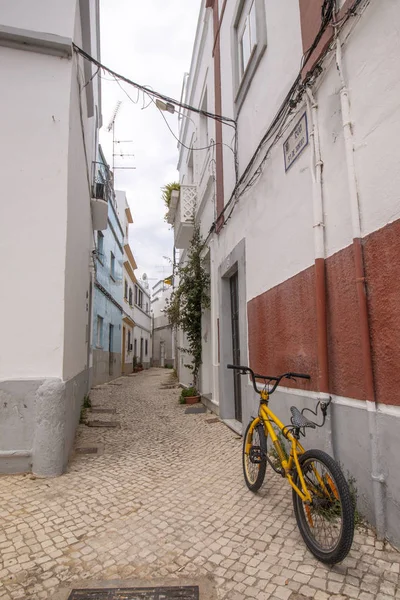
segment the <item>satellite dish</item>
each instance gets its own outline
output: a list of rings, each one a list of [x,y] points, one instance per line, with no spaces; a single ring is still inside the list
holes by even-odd
[[[147,274],[145,273],[143,273],[142,278],[143,281],[146,281],[147,279]]]

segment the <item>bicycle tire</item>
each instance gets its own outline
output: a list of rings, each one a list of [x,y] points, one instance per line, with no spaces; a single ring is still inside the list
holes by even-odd
[[[252,443],[255,431],[259,439],[255,446],[260,446],[263,457],[258,465],[258,471],[256,464],[252,463],[254,472],[257,472],[256,476],[251,478],[249,470],[250,457],[246,453],[246,444],[249,434],[250,427],[254,421],[250,421],[246,429],[243,440],[242,462],[244,477],[247,487],[253,492],[257,492],[260,488],[264,481],[267,463],[265,456],[266,456],[267,446],[267,442],[263,426],[260,422],[254,429],[251,441]]]
[[[331,548],[323,549],[312,534],[313,523],[309,508],[308,517],[306,507],[294,489],[293,492],[293,503],[295,516],[300,532],[307,547],[316,558],[322,562],[329,564],[335,564],[344,560],[351,548],[354,534],[354,508],[347,482],[337,462],[323,451],[314,449],[307,451],[298,458],[303,474],[307,472],[306,466],[314,460],[324,465],[330,476],[329,485],[335,497],[331,504],[337,506],[337,502],[340,501],[342,521],[339,537],[335,545]],[[301,488],[299,478],[296,471],[293,482]],[[323,511],[328,514],[327,510],[323,509],[319,512],[314,513],[320,517]],[[335,507],[330,514],[336,516]],[[325,498],[322,502],[327,502]],[[331,516],[331,521],[335,520]]]

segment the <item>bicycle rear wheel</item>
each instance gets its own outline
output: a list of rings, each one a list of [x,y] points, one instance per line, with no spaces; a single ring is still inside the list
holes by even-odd
[[[352,544],[354,532],[354,509],[347,482],[338,464],[325,452],[318,450],[309,450],[299,457],[300,466],[307,487],[312,497],[312,504],[304,502],[293,489],[293,502],[295,515],[300,532],[309,550],[322,562],[332,564],[340,562],[347,556]],[[293,480],[300,489],[302,489],[297,472]]]
[[[243,469],[245,481],[247,486],[251,491],[256,492],[261,486],[264,480],[267,462],[266,459],[267,443],[263,426],[260,422],[251,432],[252,420],[247,426],[243,441]]]

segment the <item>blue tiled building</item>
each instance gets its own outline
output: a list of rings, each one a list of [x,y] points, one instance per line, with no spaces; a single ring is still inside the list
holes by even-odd
[[[106,200],[108,204],[108,218],[107,229],[96,232],[96,242],[95,261],[96,269],[93,300],[92,343],[93,366],[92,371],[92,385],[98,385],[121,375],[121,329],[123,310],[122,306],[123,302],[123,256],[124,234],[117,212],[112,174],[105,160],[100,146],[96,166],[96,197]]]

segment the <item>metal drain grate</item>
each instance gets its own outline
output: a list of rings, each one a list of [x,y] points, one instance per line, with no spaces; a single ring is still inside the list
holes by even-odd
[[[96,447],[79,447],[81,448],[76,448],[75,451],[78,454],[97,454],[98,450],[98,448]]]
[[[211,424],[219,422],[221,420],[218,418],[209,418],[211,419],[206,419],[205,421],[207,424]]]
[[[78,589],[72,590],[68,600],[199,600],[199,590],[198,586],[186,586],[182,587],[168,587],[138,588],[87,589]]]

